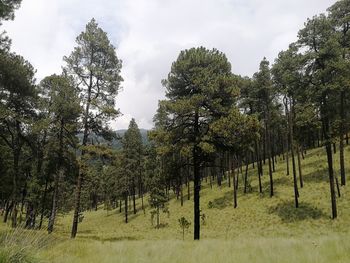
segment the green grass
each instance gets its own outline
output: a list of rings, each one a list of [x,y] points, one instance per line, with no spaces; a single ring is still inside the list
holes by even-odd
[[[69,240],[72,215],[61,216],[56,227],[56,236],[63,240],[60,244],[41,251],[40,257],[50,262],[199,262],[242,262],[350,262],[350,256],[348,252],[350,248],[350,194],[349,186],[341,188],[342,197],[338,200],[338,219],[332,221],[326,158],[323,147],[308,152],[304,161],[303,159],[304,188],[300,190],[300,207],[295,210],[292,176],[285,175],[285,163],[279,158],[274,175],[275,189],[275,197],[269,198],[269,184],[266,166],[263,178],[264,193],[259,195],[256,171],[250,168],[249,175],[252,188],[251,193],[243,194],[241,176],[239,183],[238,208],[233,209],[233,189],[228,187],[227,181],[220,187],[214,186],[212,190],[204,180],[201,193],[201,205],[202,213],[206,214],[206,224],[201,227],[201,242],[193,242],[193,201],[185,199],[184,206],[180,207],[180,201],[173,197],[169,204],[170,215],[161,214],[161,222],[165,226],[156,230],[151,224],[150,210],[147,206],[145,215],[142,211],[138,200],[138,213],[129,215],[130,222],[125,225],[123,215],[118,210],[108,211],[101,209],[95,212],[86,212],[83,222],[79,226],[78,237],[74,240]],[[178,221],[183,215],[192,223],[183,243]],[[347,165],[350,160],[350,148],[347,148],[345,153]],[[339,177],[338,155],[335,155],[335,168]],[[207,205],[212,202],[212,209]],[[349,168],[346,173],[350,175]]]

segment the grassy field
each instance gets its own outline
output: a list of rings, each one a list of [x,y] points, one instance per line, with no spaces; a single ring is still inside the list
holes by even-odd
[[[169,204],[170,215],[161,214],[162,228],[156,229],[152,226],[149,207],[143,214],[139,202],[137,215],[130,214],[130,222],[125,224],[119,210],[108,211],[101,209],[86,213],[83,221],[79,226],[78,237],[74,240],[69,239],[72,215],[60,216],[56,229],[55,240],[49,247],[39,251],[37,256],[48,262],[200,262],[260,262],[350,262],[350,236],[350,197],[349,186],[341,188],[342,197],[338,200],[338,219],[330,220],[330,200],[326,158],[323,149],[319,148],[308,152],[304,161],[303,159],[304,188],[300,189],[300,208],[295,209],[292,176],[286,176],[284,163],[280,158],[274,174],[275,196],[270,199],[268,176],[263,175],[264,194],[258,194],[256,170],[250,168],[249,175],[252,191],[244,195],[241,187],[238,196],[238,208],[233,209],[233,190],[225,183],[220,187],[214,186],[212,190],[207,183],[203,182],[201,194],[201,208],[206,217],[205,223],[201,229],[201,242],[193,242],[192,224],[183,241],[182,234],[178,224],[178,219],[183,216],[193,223],[193,202],[185,197],[184,207],[180,206],[180,201],[172,198]],[[335,167],[339,176],[338,155],[335,155]],[[345,155],[350,156],[350,148],[346,148]],[[6,227],[0,223],[0,231]],[[350,157],[345,162],[349,163]],[[242,182],[240,177],[240,187]]]

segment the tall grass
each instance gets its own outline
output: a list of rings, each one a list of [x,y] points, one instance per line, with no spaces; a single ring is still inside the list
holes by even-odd
[[[47,235],[44,231],[36,230],[29,230],[24,228],[24,226],[19,226],[12,229],[9,228],[4,231],[0,233],[0,263],[30,263],[39,262],[38,255],[40,251],[49,247],[53,245],[56,238],[52,236]]]
[[[240,238],[236,240],[215,240],[189,241],[172,240],[160,241],[129,241],[107,242],[80,240],[71,241],[58,245],[54,250],[46,251],[44,256],[49,262],[56,263],[93,263],[97,262],[102,263],[134,263],[145,262],[160,263],[165,262],[170,263],[193,263],[197,262],[206,263],[232,263],[230,262],[268,263],[348,263],[350,258],[348,254],[350,247],[350,238],[346,236],[332,236],[314,239],[276,238]]]

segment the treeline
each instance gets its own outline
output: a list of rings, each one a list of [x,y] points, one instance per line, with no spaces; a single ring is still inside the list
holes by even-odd
[[[120,111],[115,109],[114,101],[123,79],[120,75],[121,63],[105,32],[92,19],[76,40],[77,45],[69,56],[65,57],[62,74],[49,76],[36,85],[33,66],[21,57],[11,52],[9,39],[2,36],[0,58],[0,175],[0,206],[6,222],[10,216],[13,227],[20,219],[29,228],[41,228],[46,218],[49,234],[53,231],[58,212],[74,211],[71,237],[76,236],[84,210],[95,209],[102,204],[108,209],[118,208],[124,215],[127,224],[129,214],[145,211],[146,201],[153,209],[150,215],[157,217],[157,227],[160,227],[160,211],[166,212],[171,190],[183,204],[185,198],[194,200],[194,239],[200,239],[200,192],[202,180],[220,186],[225,179],[233,190],[233,206],[238,207],[237,193],[239,183],[245,194],[254,191],[263,193],[262,176],[267,175],[269,179],[269,194],[272,198],[275,192],[274,179],[275,167],[280,155],[286,162],[285,173],[293,177],[295,207],[298,208],[301,196],[298,189],[304,186],[302,161],[309,148],[325,146],[327,157],[332,219],[337,217],[337,196],[341,197],[341,187],[346,185],[344,148],[348,141],[349,119],[350,63],[350,0],[340,0],[329,8],[327,13],[310,18],[299,32],[297,41],[280,53],[272,65],[264,58],[260,64],[259,71],[251,77],[244,77],[233,74],[227,57],[219,50],[200,47],[181,51],[163,84],[167,98],[161,101],[154,117],[154,129],[148,133],[150,142],[146,147],[142,142],[142,136],[133,118],[122,140],[123,149],[114,151],[109,142],[117,136],[108,126],[109,121],[118,117]],[[18,7],[18,0],[6,4],[7,15],[0,12],[2,19],[13,19],[13,9]],[[248,167],[254,168],[259,186],[255,189],[250,183]],[[334,167],[333,154],[339,154],[339,173]],[[136,207],[137,197],[141,202],[141,208]],[[240,183],[239,174],[244,178]]]

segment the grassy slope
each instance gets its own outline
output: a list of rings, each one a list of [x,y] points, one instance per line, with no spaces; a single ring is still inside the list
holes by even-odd
[[[267,175],[263,176],[264,194],[260,195],[257,190],[256,170],[251,169],[249,174],[253,191],[244,195],[242,188],[239,189],[238,208],[233,208],[233,191],[225,182],[221,188],[214,186],[212,190],[204,181],[201,193],[201,212],[206,214],[206,223],[201,230],[202,242],[192,242],[192,224],[186,236],[187,241],[183,242],[177,219],[183,216],[193,222],[193,202],[186,199],[183,208],[175,197],[169,202],[170,216],[163,214],[161,220],[166,226],[160,229],[152,227],[148,207],[145,214],[141,211],[134,215],[130,215],[130,223],[123,224],[123,215],[116,210],[108,212],[102,209],[96,212],[85,213],[84,221],[79,225],[78,237],[74,240],[67,240],[43,252],[41,256],[53,262],[197,262],[198,257],[204,262],[230,262],[238,260],[242,262],[350,262],[350,256],[347,252],[350,248],[350,221],[349,186],[341,188],[342,196],[338,201],[339,216],[337,220],[330,220],[330,201],[326,162],[324,149],[316,149],[308,152],[306,159],[302,161],[305,187],[300,190],[300,209],[294,209],[292,176],[285,176],[285,163],[279,160],[274,177],[276,196],[269,198],[269,184]],[[56,231],[58,237],[68,237],[70,233],[71,215],[60,218]],[[338,155],[335,155],[335,169],[339,168]],[[346,156],[350,155],[350,148],[346,148]],[[207,207],[210,200],[213,204],[213,208]],[[240,176],[240,188],[243,182]]]

